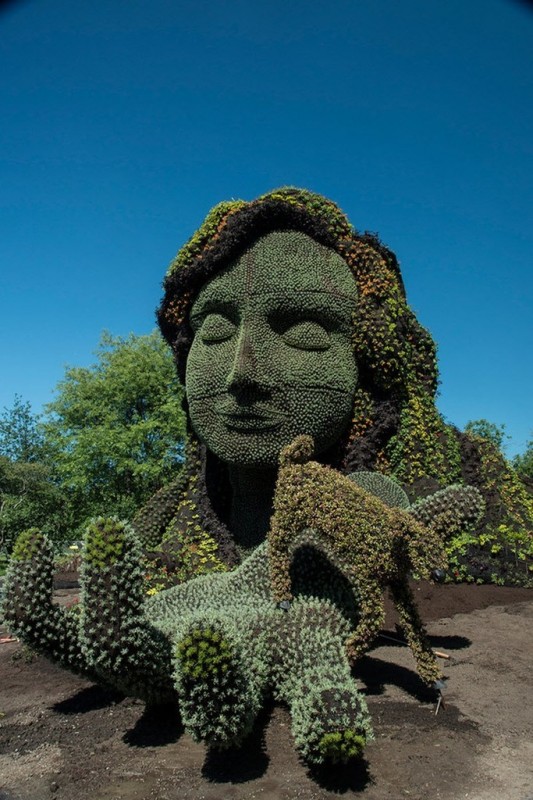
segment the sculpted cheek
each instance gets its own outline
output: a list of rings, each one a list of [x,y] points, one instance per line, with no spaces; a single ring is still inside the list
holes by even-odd
[[[231,342],[224,342],[214,345],[206,345],[195,338],[188,357],[186,373],[186,391],[189,402],[196,397],[202,397],[223,391],[227,375],[230,369],[234,347]]]

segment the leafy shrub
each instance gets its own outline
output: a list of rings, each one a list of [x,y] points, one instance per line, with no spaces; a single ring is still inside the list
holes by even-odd
[[[514,531],[507,526],[502,524],[495,530],[480,534],[464,532],[458,534],[451,539],[447,546],[448,564],[447,580],[452,582],[489,583],[500,585],[533,587],[533,538],[519,531]]]

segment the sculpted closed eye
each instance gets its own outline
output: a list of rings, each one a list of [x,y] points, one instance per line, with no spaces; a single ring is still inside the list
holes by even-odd
[[[232,337],[236,329],[234,323],[226,317],[218,313],[210,313],[204,320],[200,328],[199,333],[202,342],[209,344],[224,341]]]
[[[330,345],[330,338],[328,332],[317,322],[308,320],[299,322],[288,328],[282,335],[284,342],[290,346],[297,349],[313,351],[323,351],[329,349]]]

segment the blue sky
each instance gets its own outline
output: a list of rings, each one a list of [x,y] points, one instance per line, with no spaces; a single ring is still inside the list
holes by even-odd
[[[533,101],[531,60],[533,12],[516,0],[331,0],[327,4],[318,0],[105,0],[24,0],[6,5],[0,15],[0,309],[1,363],[0,407],[11,405],[16,392],[38,412],[49,401],[66,365],[89,365],[103,328],[120,335],[150,332],[167,264],[217,201],[239,197],[251,199],[278,185],[300,185],[330,197],[342,207],[357,229],[376,231],[399,258],[411,306],[438,342],[441,377],[439,408],[455,425],[483,417],[508,427],[508,456],[521,451],[533,435],[532,186]]]

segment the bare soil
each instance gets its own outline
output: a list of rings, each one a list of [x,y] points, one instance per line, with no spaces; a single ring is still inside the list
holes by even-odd
[[[435,647],[451,656],[443,663],[447,679],[446,706],[435,715],[435,703],[417,677],[409,649],[383,638],[355,669],[369,704],[377,739],[367,747],[365,760],[346,768],[337,767],[312,774],[298,758],[291,741],[289,712],[280,707],[269,709],[246,744],[237,751],[215,755],[180,731],[174,708],[152,716],[139,701],[123,697],[69,674],[39,656],[28,662],[19,642],[0,644],[0,800],[152,800],[245,798],[321,800],[340,796],[363,800],[436,799],[447,800],[533,800],[533,677],[533,590],[490,586],[417,584],[415,591]],[[77,590],[64,588],[55,593],[59,602],[68,602]],[[389,608],[385,634],[396,637],[394,615]]]

